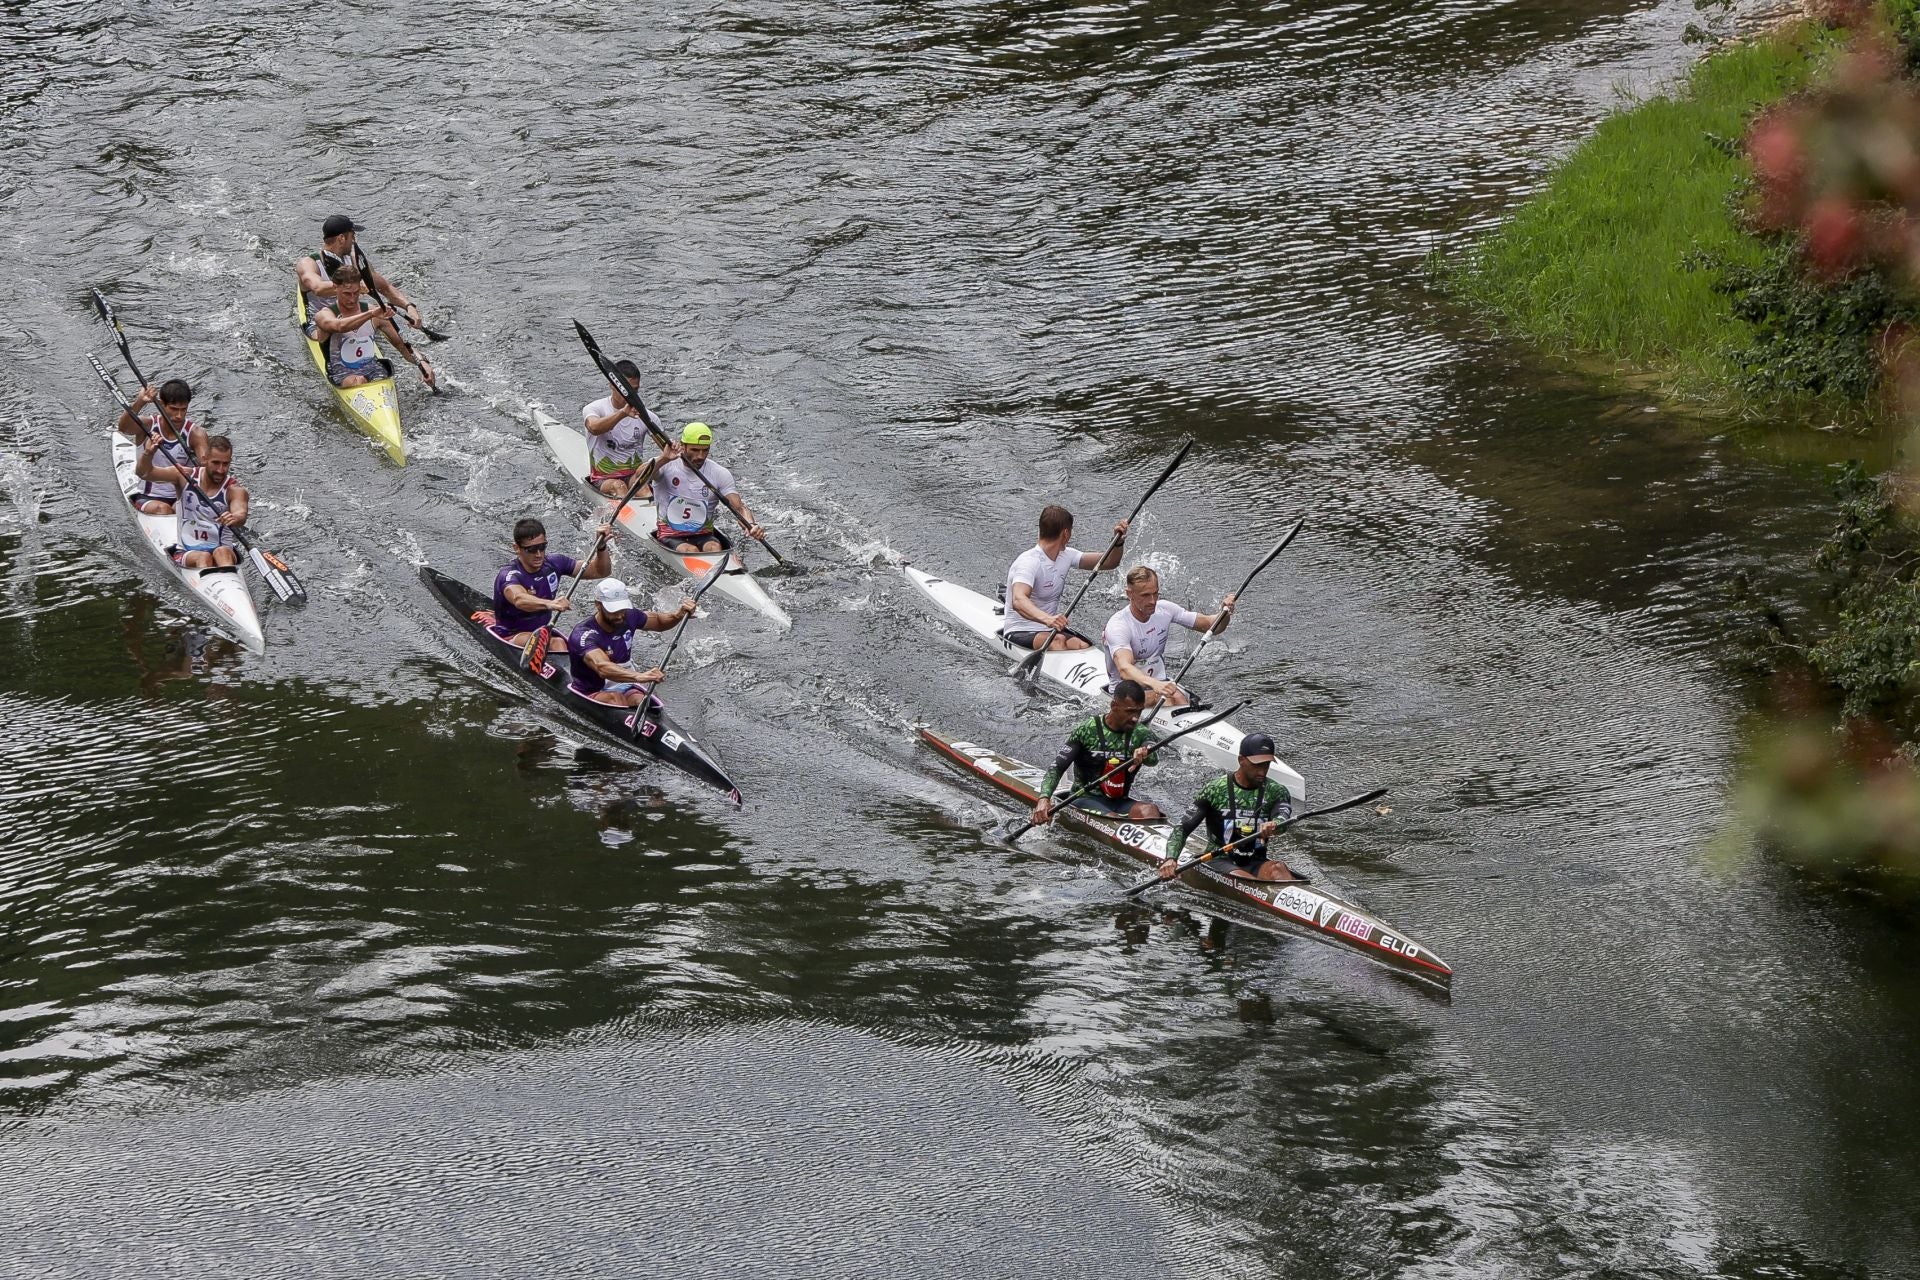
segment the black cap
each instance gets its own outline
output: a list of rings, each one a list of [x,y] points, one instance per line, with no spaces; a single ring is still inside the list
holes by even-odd
[[[1243,737],[1239,743],[1238,752],[1239,757],[1255,762],[1272,761],[1276,754],[1275,744],[1269,734],[1262,733],[1253,733]]]
[[[322,227],[323,239],[330,239],[348,232],[355,232],[366,229],[355,222],[348,216],[343,214],[337,214],[327,218]]]

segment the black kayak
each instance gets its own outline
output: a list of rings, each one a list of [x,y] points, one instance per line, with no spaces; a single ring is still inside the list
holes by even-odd
[[[642,722],[639,708],[619,707],[596,701],[571,690],[569,655],[551,650],[539,672],[521,664],[522,649],[498,637],[489,629],[494,620],[491,599],[425,565],[420,572],[425,585],[499,663],[541,689],[579,720],[624,748],[658,758],[727,793],[739,805],[742,795],[718,763],[689,733],[674,722],[658,697],[652,698],[651,713]]]

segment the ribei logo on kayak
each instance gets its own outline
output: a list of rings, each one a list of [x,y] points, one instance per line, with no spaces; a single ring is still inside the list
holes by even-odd
[[[1371,924],[1364,918],[1349,912],[1342,912],[1336,926],[1336,930],[1361,940],[1366,940],[1372,932]]]

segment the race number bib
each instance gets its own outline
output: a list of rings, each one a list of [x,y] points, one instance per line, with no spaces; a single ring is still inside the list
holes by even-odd
[[[705,528],[709,518],[709,508],[707,503],[698,498],[683,494],[676,494],[668,500],[664,508],[666,523],[673,529],[685,532],[695,532]]]
[[[350,364],[360,364],[374,359],[377,353],[377,349],[371,334],[363,331],[356,331],[346,336],[341,342],[340,351],[342,362]]]

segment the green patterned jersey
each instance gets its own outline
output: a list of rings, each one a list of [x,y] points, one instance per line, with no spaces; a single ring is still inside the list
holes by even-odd
[[[1074,770],[1076,789],[1091,783],[1142,746],[1149,746],[1155,741],[1151,731],[1137,724],[1124,732],[1107,727],[1104,715],[1094,715],[1076,725],[1043,782],[1040,795],[1051,796],[1069,766]],[[1129,768],[1121,771],[1098,786],[1093,793],[1114,801],[1127,800],[1137,770]],[[1149,754],[1146,764],[1158,764],[1157,754]]]
[[[1204,822],[1208,834],[1208,849],[1215,849],[1254,832],[1265,821],[1287,821],[1293,814],[1293,799],[1288,789],[1270,777],[1253,789],[1238,786],[1231,773],[1214,778],[1202,788],[1168,840],[1166,857],[1177,860],[1189,835]],[[1227,857],[1237,860],[1251,860],[1265,855],[1265,842],[1255,838],[1235,848]]]

